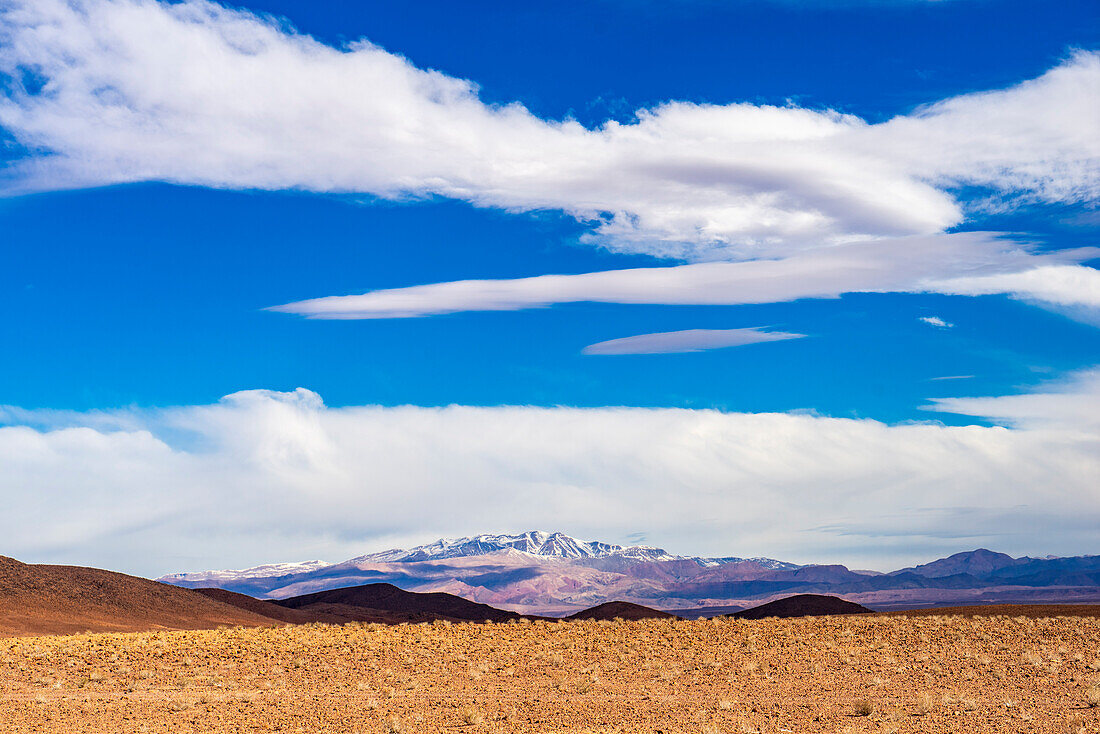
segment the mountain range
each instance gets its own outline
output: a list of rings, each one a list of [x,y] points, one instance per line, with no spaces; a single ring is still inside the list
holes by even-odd
[[[518,614],[442,592],[413,593],[387,583],[372,583],[311,593],[277,600],[263,600],[220,588],[186,589],[120,573],[88,567],[28,564],[0,555],[0,638],[15,636],[107,632],[129,632],[186,629],[210,629],[226,626],[245,627],[319,623],[341,625],[353,622],[396,624],[447,622],[504,623],[548,618]],[[859,606],[835,597],[803,595],[776,601],[757,610],[742,611],[738,616],[805,616],[868,612]],[[612,601],[576,613],[557,621],[676,618],[669,613],[622,601]]]
[[[272,600],[373,583],[388,583],[407,591],[448,593],[479,603],[525,614],[564,615],[611,601],[623,601],[694,616],[729,612],[791,594],[836,594],[874,609],[887,610],[954,604],[1100,602],[1100,555],[1065,558],[1018,558],[980,548],[923,564],[886,573],[850,570],[843,565],[800,565],[768,558],[680,556],[649,546],[624,546],[578,539],[559,532],[533,531],[514,535],[487,534],[364,555],[334,565],[318,561],[267,565],[241,570],[186,572],[161,577],[158,581],[190,588],[212,587]]]

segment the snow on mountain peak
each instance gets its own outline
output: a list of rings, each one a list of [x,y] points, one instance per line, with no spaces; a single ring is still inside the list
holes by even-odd
[[[329,567],[330,563],[318,560],[310,561],[266,564],[245,569],[235,570],[216,570],[176,573],[163,576],[156,580],[168,583],[189,582],[204,582],[219,583],[238,581],[246,579],[268,578],[307,573]]]
[[[380,563],[409,562],[464,557],[510,550],[544,558],[583,559],[600,558],[617,555],[648,560],[668,560],[677,558],[660,549],[641,546],[623,546],[595,541],[584,541],[560,532],[530,531],[519,534],[483,534],[455,539],[443,538],[431,543],[408,549],[393,549],[352,559],[349,563]]]
[[[496,553],[519,553],[535,559],[549,561],[556,559],[584,562],[599,559],[619,559],[628,563],[642,562],[691,561],[702,566],[717,566],[745,561],[751,561],[771,570],[795,569],[797,565],[766,558],[745,559],[736,557],[704,558],[671,554],[660,548],[638,545],[625,546],[597,541],[584,541],[561,532],[529,531],[517,534],[480,534],[472,537],[442,538],[430,543],[406,549],[392,549],[356,557],[339,564],[331,564],[321,561],[269,564],[241,570],[202,571],[171,574],[157,579],[164,582],[183,585],[213,585],[218,586],[251,580],[305,574],[326,569],[377,564],[408,563],[479,556]]]

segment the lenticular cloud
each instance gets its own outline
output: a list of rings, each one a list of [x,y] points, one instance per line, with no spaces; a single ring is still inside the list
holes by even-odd
[[[1100,56],[1081,52],[1038,78],[1007,89],[956,97],[877,125],[835,111],[745,104],[707,105],[673,102],[637,113],[636,122],[588,129],[574,121],[541,120],[519,105],[492,106],[480,102],[475,84],[425,69],[363,40],[335,49],[266,18],[199,0],[171,4],[149,0],[8,0],[0,13],[0,125],[27,151],[0,183],[7,193],[144,181],[163,181],[225,188],[355,192],[395,199],[442,196],[515,211],[559,210],[591,225],[590,240],[614,249],[696,260],[782,257],[804,249],[867,238],[938,233],[962,221],[965,209],[950,192],[957,186],[978,187],[988,193],[983,206],[1011,206],[1020,201],[1091,202],[1100,198],[1100,144],[1090,103],[1100,92]]]

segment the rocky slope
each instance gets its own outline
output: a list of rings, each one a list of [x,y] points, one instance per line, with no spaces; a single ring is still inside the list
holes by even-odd
[[[273,620],[257,613],[226,604],[197,592],[115,572],[85,567],[25,564],[0,555],[0,636],[62,634],[88,631],[105,632],[162,629],[211,629],[222,625],[251,626],[272,624]]]

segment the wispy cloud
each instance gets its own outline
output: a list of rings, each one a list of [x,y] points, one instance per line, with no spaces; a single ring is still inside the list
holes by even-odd
[[[776,331],[767,331],[760,328],[740,328],[723,330],[697,329],[645,334],[609,340],[586,346],[581,353],[588,355],[610,355],[657,354],[695,352],[759,343],[801,338],[806,335]]]
[[[1065,299],[1098,298],[1087,292],[1100,284],[1100,274],[1090,268],[1060,263],[1096,256],[1095,250],[1032,255],[1025,246],[987,233],[960,233],[956,234],[868,241],[802,252],[783,259],[740,262],[716,262],[657,268],[626,269],[574,275],[548,275],[508,280],[471,280],[374,291],[359,295],[326,297],[277,306],[271,310],[324,319],[402,318],[470,311],[514,310],[574,302],[595,302],[685,305],[733,305],[790,301],[805,298],[833,298],[849,292],[955,292],[963,287],[954,275],[969,273],[967,280],[979,281],[991,293],[998,281],[1007,289],[1020,287],[1013,279],[997,280],[1001,274],[1023,271],[1036,285],[1048,277],[1081,281],[1083,287],[1077,291],[1035,285],[1030,292],[1038,299]],[[1080,276],[1065,274],[1088,271]]]
[[[327,407],[312,391],[236,393],[215,404],[150,410],[130,409],[93,413],[9,412],[0,431],[0,493],[5,503],[0,522],[5,554],[32,560],[82,562],[153,574],[189,567],[242,567],[272,560],[272,547],[284,558],[345,558],[379,547],[395,534],[411,541],[495,529],[555,527],[588,537],[620,537],[644,527],[651,542],[687,553],[769,555],[805,561],[897,565],[967,546],[990,545],[1015,553],[1094,553],[1100,506],[1095,480],[1100,473],[1100,382],[1087,374],[1054,390],[1018,396],[936,401],[935,408],[1002,419],[1016,428],[903,424],[792,414],[745,414],[676,409],[492,407]],[[826,527],[844,528],[846,552],[837,552],[837,533]],[[928,513],[936,513],[935,537],[928,537]],[[950,508],[982,508],[953,516]]]
[[[954,324],[948,322],[937,316],[923,316],[918,318],[918,320],[932,326],[940,328],[953,328]]]
[[[937,377],[929,378],[929,381],[943,381],[958,380],[973,379],[976,375],[950,375],[948,376],[941,376]]]
[[[200,0],[171,3],[152,0],[8,0],[0,13],[0,72],[9,77],[0,94],[0,123],[29,153],[6,170],[3,187],[8,193],[155,180],[224,188],[357,192],[398,199],[440,195],[514,211],[558,209],[591,225],[591,239],[609,248],[697,260],[781,257],[806,249],[865,238],[937,233],[962,221],[965,207],[951,192],[960,186],[984,191],[990,205],[1009,208],[1019,202],[1092,202],[1100,199],[1100,140],[1095,134],[1095,100],[1100,92],[1100,55],[1080,52],[1040,77],[1006,89],[954,97],[877,125],[836,111],[736,103],[709,106],[676,101],[637,112],[637,122],[587,129],[574,121],[542,120],[518,104],[488,105],[479,100],[475,83],[415,67],[402,57],[361,40],[336,49],[265,18]]]

